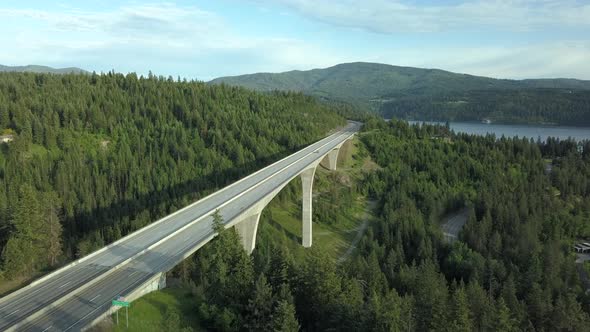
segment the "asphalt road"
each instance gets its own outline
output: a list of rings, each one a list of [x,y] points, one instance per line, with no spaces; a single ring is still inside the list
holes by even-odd
[[[212,238],[211,213],[218,209],[227,224],[243,211],[274,190],[289,181],[309,165],[330,151],[357,131],[360,125],[356,123],[350,123],[344,129],[295,153],[284,159],[261,170],[142,229],[71,267],[60,270],[48,279],[26,288],[15,295],[8,295],[0,300],[0,330],[13,329],[27,331],[58,331],[79,330],[108,310],[112,299],[119,295],[127,295],[158,273],[172,268],[188,254],[194,251]]]
[[[466,208],[459,212],[449,217],[446,222],[442,226],[442,231],[444,235],[448,242],[454,242],[458,237],[459,233],[466,222],[468,218],[469,210]]]

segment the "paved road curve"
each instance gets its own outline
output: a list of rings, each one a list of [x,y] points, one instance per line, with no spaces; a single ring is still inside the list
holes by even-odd
[[[444,223],[442,226],[442,231],[445,238],[447,242],[451,243],[457,240],[459,233],[466,222],[468,218],[469,212],[469,208],[464,208],[459,212],[450,216]]]
[[[169,270],[186,255],[206,243],[213,237],[211,225],[211,215],[217,208],[227,223],[261,198],[286,182],[319,158],[350,137],[359,127],[359,123],[349,123],[344,129],[281,160],[126,237],[82,259],[75,265],[59,270],[48,277],[0,300],[0,331],[11,329],[30,331],[58,331],[79,330],[108,310],[112,299],[119,295],[126,295],[160,272]]]

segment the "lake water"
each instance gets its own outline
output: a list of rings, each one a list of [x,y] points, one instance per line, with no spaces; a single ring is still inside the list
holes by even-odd
[[[502,136],[509,137],[517,136],[520,137],[532,138],[536,141],[539,137],[543,142],[548,137],[555,137],[561,139],[565,139],[572,138],[578,141],[585,140],[590,140],[590,127],[547,126],[525,125],[491,124],[487,124],[471,122],[450,122],[451,129],[457,132],[480,135],[495,134],[498,138]],[[416,121],[409,121],[410,124],[422,123],[435,124],[445,124],[442,122]]]

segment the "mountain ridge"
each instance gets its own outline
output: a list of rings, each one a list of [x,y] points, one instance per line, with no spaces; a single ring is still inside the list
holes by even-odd
[[[500,79],[454,72],[433,68],[404,67],[377,63],[361,62],[353,62],[340,64],[325,68],[319,68],[308,70],[295,70],[278,73],[259,73],[220,77],[209,81],[210,84],[225,84],[241,86],[259,91],[286,90],[302,92],[323,98],[368,104],[371,100],[402,95],[420,95],[459,91],[498,89],[547,88],[577,89],[590,90],[590,81],[570,78],[516,79]]]
[[[47,66],[37,65],[16,66],[12,66],[0,65],[0,72],[20,72],[43,73],[60,74],[75,73],[80,74],[85,73],[83,74],[90,73],[83,69],[76,67],[55,68]]]

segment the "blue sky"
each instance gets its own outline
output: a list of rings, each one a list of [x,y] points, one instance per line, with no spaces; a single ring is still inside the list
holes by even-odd
[[[322,68],[344,62],[363,61],[431,68],[502,78],[530,78],[563,77],[590,79],[590,1],[566,0],[499,0],[477,1],[453,0],[434,1],[352,0],[274,0],[147,1],[47,1],[3,0],[0,4],[0,64],[9,65],[41,64],[56,67],[76,66],[89,70],[147,73],[150,69],[155,74],[208,80],[219,76],[234,75],[256,72],[276,72],[298,69]]]

